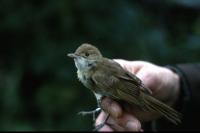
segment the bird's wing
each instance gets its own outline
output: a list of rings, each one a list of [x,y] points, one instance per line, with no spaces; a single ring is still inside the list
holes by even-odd
[[[121,66],[119,63],[113,60],[109,60],[109,59],[106,61],[110,62],[105,64],[116,64],[114,65],[110,65],[110,67],[114,67],[111,69],[115,70],[118,69],[122,69],[121,72],[122,73],[118,73],[117,72],[116,77],[123,80],[127,80],[126,81],[131,83],[135,85],[139,88],[144,92],[148,94],[152,94],[152,91],[144,85],[140,79],[135,75],[122,67]]]
[[[105,65],[102,65],[105,67],[109,67],[111,71],[115,71],[116,70],[122,69],[119,74],[119,71],[115,72],[112,73],[115,73],[116,78],[119,78],[121,80],[126,80],[126,81],[131,83],[139,88],[140,88],[140,90],[148,94],[152,94],[152,91],[144,85],[140,79],[135,75],[122,67],[121,66],[119,63],[113,60],[108,59],[108,61],[107,59]],[[113,65],[108,65],[110,64],[115,64]]]
[[[113,75],[108,77],[108,76],[106,77],[99,74],[94,74],[92,78],[92,79],[97,87],[101,89],[98,89],[99,93],[103,94],[115,99],[127,101],[128,103],[135,104],[139,105],[138,96],[139,98],[140,89],[134,84],[133,83],[126,80],[122,80],[122,79]]]
[[[152,92],[149,88],[145,87],[145,86],[139,78],[135,75],[126,70],[124,70],[124,74],[122,75],[117,75],[118,78],[123,80],[127,80],[126,81],[131,83],[135,85],[139,88],[144,92],[150,94],[152,94]]]

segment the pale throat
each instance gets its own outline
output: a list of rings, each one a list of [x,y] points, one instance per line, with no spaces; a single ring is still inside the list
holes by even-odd
[[[79,58],[78,58],[74,60],[75,62],[75,64],[77,68],[77,74],[78,78],[84,85],[85,86],[88,88],[91,88],[91,86],[89,82],[91,81],[89,80],[91,76],[90,73],[91,75],[90,71],[93,65],[89,65],[92,63],[91,61],[86,59],[82,57],[81,57]]]
[[[81,57],[80,58],[74,59],[76,68],[80,71],[83,71],[89,69],[88,66],[88,62],[85,58]]]
[[[83,84],[85,86],[88,88],[89,88],[93,87],[87,82],[90,82],[86,79],[90,78],[91,75],[89,75],[89,70],[97,64],[94,62],[89,62],[89,60],[85,60],[87,59],[81,57],[81,58],[73,60],[75,61],[75,64],[77,68],[77,74],[78,78]],[[96,94],[93,90],[93,94],[94,93],[97,100],[98,105],[100,100],[101,100],[102,96],[102,95],[97,93]],[[91,64],[93,65],[90,65]]]

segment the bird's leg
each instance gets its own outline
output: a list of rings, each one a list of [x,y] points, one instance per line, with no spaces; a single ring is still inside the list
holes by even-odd
[[[77,114],[85,116],[86,115],[91,115],[92,113],[93,117],[93,121],[95,121],[95,113],[99,112],[100,110],[101,112],[101,108],[96,108],[95,110],[89,111],[82,111]]]
[[[94,129],[93,130],[93,131],[97,131],[101,129],[106,123],[110,115],[111,114],[106,113],[107,115],[104,121],[98,125],[94,127],[96,128]],[[104,96],[103,96],[96,94],[95,95],[97,99],[98,108],[99,107],[101,107],[101,103]]]
[[[103,127],[106,123],[110,115],[110,114],[107,113],[106,119],[101,123],[99,125],[95,126],[95,130],[94,128],[93,131],[97,131]]]

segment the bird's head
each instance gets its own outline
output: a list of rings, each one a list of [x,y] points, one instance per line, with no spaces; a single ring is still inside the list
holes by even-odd
[[[99,50],[94,46],[90,44],[85,43],[80,46],[79,46],[75,52],[76,53],[72,53],[68,54],[68,56],[74,59],[76,67],[80,70],[84,70],[89,69],[95,66],[96,66],[97,63],[101,61],[103,57]]]

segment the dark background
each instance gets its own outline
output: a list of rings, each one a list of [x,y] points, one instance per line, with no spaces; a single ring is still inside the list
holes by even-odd
[[[84,117],[78,116],[77,112],[84,110],[91,110],[96,108],[96,100],[92,93],[81,84],[77,78],[73,60],[69,59],[66,54],[74,51],[82,43],[90,43],[98,47],[104,56],[111,58],[121,58],[129,60],[143,60],[162,65],[195,62],[199,62],[200,54],[200,2],[193,0],[168,0],[160,2],[159,0],[101,0],[99,1],[91,0],[2,0],[0,2],[0,66],[0,131],[7,131],[81,131],[92,130],[92,116]]]

